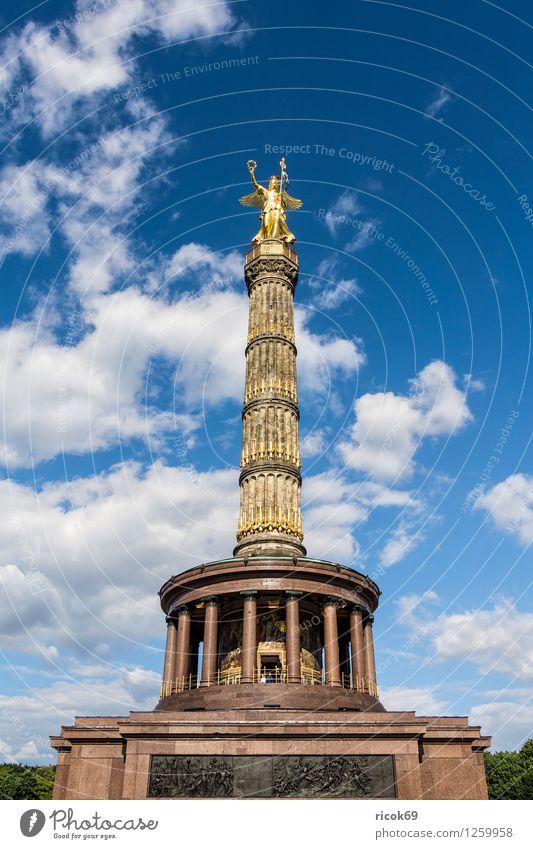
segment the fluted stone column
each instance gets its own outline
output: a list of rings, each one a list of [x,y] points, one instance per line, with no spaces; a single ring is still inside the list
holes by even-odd
[[[372,624],[375,618],[370,614],[365,621],[363,632],[364,642],[365,663],[366,667],[366,676],[375,686],[376,682],[376,675],[374,650]]]
[[[166,619],[167,629],[165,655],[164,661],[163,682],[166,684],[174,680],[175,660],[177,636],[177,633],[174,619],[169,616]]]
[[[286,650],[287,682],[291,684],[297,684],[301,683],[301,677],[300,654],[301,647],[300,632],[299,609],[299,600],[300,592],[296,592],[286,591]]]
[[[339,655],[337,613],[337,607],[338,603],[336,599],[327,599],[323,605],[324,627],[325,669],[325,674],[326,684],[332,686],[340,686]]]
[[[241,683],[246,684],[253,683],[253,675],[256,662],[257,646],[257,602],[256,598],[257,594],[255,591],[240,592],[243,597],[243,629],[241,663]]]
[[[188,676],[190,663],[190,637],[191,617],[189,609],[185,606],[178,607],[177,643],[175,671],[174,676],[177,681],[178,689],[183,689],[184,685],[184,679]]]
[[[243,430],[240,484],[240,509],[235,556],[274,555],[296,556],[305,554],[300,508],[300,493],[301,485],[299,439],[299,415],[296,376],[296,351],[294,335],[294,293],[298,276],[298,258],[296,252],[281,240],[264,240],[247,253],[245,264],[245,277],[249,295],[249,319],[244,401],[242,418]]]
[[[215,682],[215,677],[217,669],[218,625],[218,613],[219,601],[214,597],[204,598],[205,606],[204,631],[202,663],[201,686],[208,686]]]
[[[363,630],[363,616],[366,611],[361,606],[355,605],[350,614],[350,630],[351,650],[352,672],[353,686],[356,687],[358,681],[367,677]]]

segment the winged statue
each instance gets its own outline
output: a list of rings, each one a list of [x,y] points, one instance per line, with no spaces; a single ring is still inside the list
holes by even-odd
[[[278,239],[289,244],[295,242],[295,237],[287,226],[285,210],[292,210],[299,209],[302,205],[302,201],[293,197],[286,192],[284,187],[288,182],[285,162],[283,158],[280,162],[281,173],[279,178],[271,175],[267,189],[258,183],[255,177],[256,162],[252,160],[246,162],[255,191],[240,198],[241,205],[249,207],[254,206],[262,210],[260,215],[261,227],[252,240],[253,243],[258,244],[267,239]]]

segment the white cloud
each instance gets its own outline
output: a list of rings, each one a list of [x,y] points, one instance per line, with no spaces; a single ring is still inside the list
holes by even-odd
[[[345,243],[344,249],[352,253],[365,249],[372,241],[378,231],[380,223],[379,219],[373,218],[362,218],[361,216],[364,211],[356,191],[345,190],[332,205],[322,219],[333,238],[343,234],[346,238],[352,230],[354,235]],[[347,282],[352,285],[356,284],[356,280]]]
[[[32,82],[18,108],[12,110],[11,117],[18,121],[37,120],[44,134],[49,135],[60,129],[69,118],[74,104],[81,99],[129,85],[134,63],[128,61],[128,50],[133,39],[154,35],[163,42],[227,32],[236,23],[228,4],[221,2],[196,5],[188,0],[122,0],[104,7],[89,0],[77,0],[72,13],[67,19],[57,20],[47,25],[29,22],[17,33],[12,33],[4,43],[1,65],[7,66],[0,81],[11,87],[18,76],[30,76]]]
[[[337,500],[325,501],[305,510],[304,516],[305,546],[312,556],[332,560],[349,563],[359,558],[360,554],[360,547],[353,530],[365,517],[365,510],[355,503],[340,502]]]
[[[411,477],[415,468],[414,457],[424,438],[430,436],[451,436],[474,419],[466,403],[466,394],[456,386],[457,375],[447,364],[441,361],[432,361],[410,383],[410,395],[399,395],[392,392],[367,393],[355,401],[356,422],[351,431],[351,440],[340,443],[341,456],[348,466],[366,472],[379,481],[392,481]]]
[[[491,747],[493,751],[506,751],[520,748],[531,736],[533,725],[533,693],[530,689],[528,698],[520,697],[519,702],[511,699],[473,705],[469,711],[470,722],[475,725],[480,725],[483,733],[490,734],[493,738]],[[512,689],[507,694],[512,697],[514,693]]]
[[[237,282],[243,288],[243,256],[237,251],[225,252],[214,252],[207,245],[193,242],[183,245],[169,258],[163,262],[162,266],[154,276],[160,286],[184,277],[190,278],[194,273],[195,291],[200,287],[207,286],[211,290],[235,287]]]
[[[295,330],[298,348],[298,386],[300,391],[314,396],[315,404],[317,394],[329,393],[335,382],[345,377],[350,377],[367,361],[362,346],[362,341],[357,338],[352,339],[344,338],[331,334],[315,334],[310,331],[307,325],[312,316],[309,312],[300,307],[295,307]]]
[[[428,608],[432,609],[434,605],[442,603],[439,597],[433,590],[429,590],[421,594],[414,593],[405,595],[399,598],[396,602],[399,623],[414,632],[421,631],[427,634],[427,629],[428,621],[435,622],[432,615],[428,620]]]
[[[353,253],[364,250],[370,244],[371,244],[379,227],[380,222],[379,219],[374,218],[370,218],[363,221],[353,237],[346,242],[345,246],[345,250]]]
[[[380,689],[380,700],[388,710],[395,711],[415,711],[420,715],[425,715],[429,716],[442,714],[445,707],[445,702],[437,697],[431,688],[410,688],[399,686],[393,687],[385,687]]]
[[[300,453],[303,458],[315,457],[323,454],[326,449],[328,443],[327,438],[327,431],[324,429],[310,431],[301,441],[300,448]]]
[[[490,514],[494,523],[497,528],[515,536],[524,545],[528,545],[533,542],[533,476],[525,474],[514,474],[489,489],[478,497],[474,505],[475,509],[483,509]]]
[[[345,190],[337,199],[329,209],[328,215],[323,218],[327,228],[332,236],[336,236],[343,225],[346,218],[355,216],[362,211],[357,192],[349,190]]]
[[[233,547],[238,508],[238,470],[197,473],[194,467],[173,468],[158,460],[145,471],[136,462],[123,463],[100,475],[59,483],[49,483],[37,494],[30,487],[5,481],[0,482],[0,508],[5,519],[0,531],[2,563],[0,570],[3,615],[1,628],[5,648],[43,654],[52,663],[60,647],[92,653],[95,661],[108,654],[110,645],[135,639],[141,646],[159,633],[164,625],[155,593],[168,576],[203,561],[230,554]]]
[[[146,295],[134,286],[108,294],[93,294],[83,310],[66,317],[66,325],[38,329],[38,316],[0,331],[0,351],[3,364],[0,397],[4,417],[2,438],[4,462],[12,466],[29,466],[62,453],[86,453],[102,450],[134,438],[150,441],[154,450],[175,427],[174,412],[179,416],[186,414],[191,427],[204,405],[213,406],[226,399],[241,403],[244,383],[244,350],[248,304],[243,285],[239,294],[226,286],[229,279],[236,274],[241,262],[237,254],[218,255],[203,246],[193,246],[202,255],[198,263],[189,265],[187,279],[184,266],[173,263],[174,272],[186,287],[188,278],[204,286],[194,295],[186,293],[172,303]],[[301,392],[316,398],[327,397],[331,383],[350,376],[364,358],[354,341],[311,333],[304,323],[310,314],[300,314],[298,374]],[[161,408],[155,363],[163,359],[175,367],[175,411]],[[151,383],[144,385],[149,366]]]
[[[418,510],[418,503],[409,492],[388,489],[382,485],[369,482],[352,483],[342,476],[329,472],[303,478],[302,501],[304,507],[304,519],[305,543],[312,555],[349,562],[361,557],[361,549],[357,537],[358,528],[367,521],[371,512],[376,508],[396,507]]]
[[[438,617],[436,629],[433,636],[437,655],[444,660],[468,660],[476,665],[482,673],[499,672],[509,677],[526,678],[533,678],[533,613],[524,613],[517,610],[509,600],[502,600],[495,604],[494,608],[485,610],[480,609]]]
[[[45,176],[43,167],[38,164],[31,168],[21,169],[14,165],[7,165],[0,173],[0,224],[2,228],[2,237],[0,241],[0,258],[16,252],[29,257],[44,245],[50,233],[50,213],[47,207],[49,200],[49,194],[45,189]]]
[[[407,519],[403,519],[398,524],[391,535],[386,541],[379,555],[379,561],[382,566],[387,567],[395,564],[405,557],[409,553],[419,544],[423,541],[424,535],[422,531],[416,530],[412,522]]]
[[[504,597],[497,600],[492,608],[471,610],[458,613],[441,612],[438,616],[435,609],[444,603],[432,589],[421,594],[408,594],[398,599],[399,622],[412,632],[431,636],[436,658],[446,661],[465,661],[476,664],[481,674],[502,673],[509,679],[515,678],[526,679],[533,678],[533,613],[520,612],[510,599]]]
[[[353,299],[362,292],[355,278],[344,278],[338,272],[338,261],[336,257],[328,257],[319,263],[316,275],[310,279],[309,284],[312,290],[316,292],[313,299],[315,304],[322,310],[333,310],[346,301]]]
[[[1,254],[16,253],[31,255],[44,248],[52,229],[57,227],[71,249],[68,279],[71,290],[79,295],[106,290],[122,281],[125,273],[134,269],[133,251],[122,233],[139,210],[141,181],[154,154],[167,139],[164,122],[156,117],[134,127],[124,127],[115,132],[107,132],[76,153],[71,160],[60,165],[40,160],[33,160],[17,166],[6,166],[0,173],[0,198]]]
[[[54,763],[57,757],[50,747],[49,734],[60,734],[60,726],[73,724],[74,718],[82,708],[84,715],[127,715],[130,710],[151,710],[158,701],[161,672],[136,666],[108,666],[85,673],[82,667],[67,663],[64,668],[57,671],[58,679],[47,686],[36,686],[34,680],[28,679],[27,695],[0,696],[0,757],[5,761],[28,763]]]
[[[85,321],[74,315],[75,331],[65,326],[62,345],[45,331],[36,339],[34,322],[23,322],[0,332],[0,350],[3,356],[2,407],[4,414],[4,457],[10,465],[27,466],[62,453],[85,453],[100,450],[133,438],[155,441],[152,447],[157,449],[158,437],[173,430],[174,423],[171,411],[162,409],[145,400],[143,380],[149,364],[164,358],[176,365],[175,381],[181,388],[178,413],[206,403],[216,403],[222,398],[241,398],[244,369],[242,351],[246,322],[245,298],[230,292],[208,293],[182,303],[168,304],[149,298],[132,287],[124,291],[96,299]],[[224,322],[224,335],[214,331]]]
[[[451,100],[451,96],[449,92],[441,86],[436,94],[425,109],[425,114],[433,118],[437,117],[437,116]]]

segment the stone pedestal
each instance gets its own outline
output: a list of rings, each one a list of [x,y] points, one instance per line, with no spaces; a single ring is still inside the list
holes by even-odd
[[[311,710],[282,710],[257,704],[276,702],[278,685],[253,686],[247,689],[254,691],[255,707],[245,705],[253,700],[244,686],[219,688],[243,695],[243,708],[234,705],[215,710],[133,712],[123,717],[78,717],[74,726],[63,728],[61,736],[52,738],[52,745],[62,754],[54,791],[55,799],[129,799],[197,797],[344,798],[449,799],[487,799],[482,752],[490,742],[464,717],[417,717],[414,712]],[[309,692],[323,688],[331,694],[331,688],[308,687]]]

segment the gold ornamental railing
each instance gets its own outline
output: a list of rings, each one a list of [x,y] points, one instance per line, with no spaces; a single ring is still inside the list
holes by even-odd
[[[159,697],[164,698],[173,694],[196,689],[202,686],[212,686],[237,685],[241,683],[241,667],[228,670],[219,670],[203,684],[199,676],[191,674],[180,679],[163,682]],[[378,699],[378,692],[377,685],[372,680],[359,675],[353,676],[347,673],[341,673],[340,678],[341,687],[370,695]],[[253,683],[267,685],[273,683],[287,683],[287,669],[265,669],[253,669]],[[333,685],[333,680],[328,680],[323,670],[318,670],[305,666],[301,666],[301,684],[306,686],[311,685]]]
[[[299,451],[281,443],[266,442],[262,443],[251,442],[249,447],[241,452],[241,468],[249,463],[257,460],[270,459],[278,459],[284,461],[290,462],[300,468],[301,466]]]
[[[256,398],[259,398],[266,395],[269,396],[273,395],[284,399],[288,399],[297,405],[298,400],[296,391],[289,381],[278,378],[277,383],[274,381],[269,384],[264,381],[253,380],[247,383],[243,402],[248,403]]]

